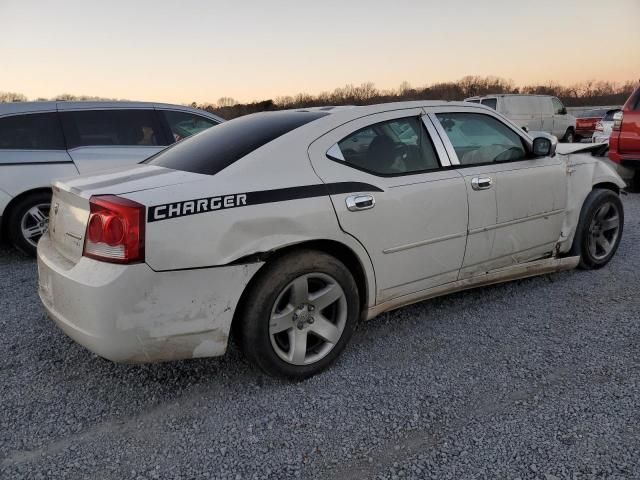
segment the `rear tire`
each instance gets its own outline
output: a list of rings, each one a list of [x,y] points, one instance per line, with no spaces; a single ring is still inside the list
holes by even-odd
[[[354,332],[359,316],[360,305],[358,289],[353,277],[347,268],[335,258],[320,251],[304,250],[284,256],[263,267],[245,300],[241,318],[239,342],[242,350],[249,361],[270,375],[300,380],[315,375],[330,366],[343,350]]]
[[[48,219],[51,200],[51,193],[47,192],[38,192],[26,196],[18,201],[12,208],[8,218],[8,233],[11,243],[19,250],[29,256],[36,256],[37,242],[48,229]]]
[[[585,201],[582,208],[578,225],[570,254],[570,256],[580,256],[579,267],[583,269],[598,269],[604,267],[611,259],[617,250],[622,236],[624,224],[624,213],[622,204],[618,195],[610,190],[596,188],[590,192]]]
[[[575,134],[573,129],[572,128],[568,128],[562,140],[567,143],[574,143],[575,139]]]

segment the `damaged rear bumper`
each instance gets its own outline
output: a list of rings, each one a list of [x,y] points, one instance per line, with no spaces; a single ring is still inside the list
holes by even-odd
[[[38,244],[39,295],[50,317],[71,338],[93,352],[112,361],[131,363],[152,362],[221,355],[225,353],[233,315],[241,293],[263,263],[174,271],[156,272],[146,264],[119,265],[102,262],[83,257],[74,264],[58,253],[46,234]]]

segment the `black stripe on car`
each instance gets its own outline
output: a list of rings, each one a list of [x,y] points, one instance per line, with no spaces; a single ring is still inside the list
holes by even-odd
[[[221,195],[195,199],[152,206],[148,208],[147,222],[153,222],[226,209],[316,197],[337,194],[357,192],[382,192],[380,188],[369,184],[358,182],[337,182],[328,184],[319,184],[284,188],[278,189]]]

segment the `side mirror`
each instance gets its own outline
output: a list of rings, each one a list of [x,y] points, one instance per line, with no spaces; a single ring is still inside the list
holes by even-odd
[[[562,115],[566,115],[567,113],[566,107],[563,107],[560,111],[559,113]]]
[[[542,136],[538,136],[533,139],[532,150],[534,157],[541,157],[554,156],[555,154],[556,146],[550,138]]]

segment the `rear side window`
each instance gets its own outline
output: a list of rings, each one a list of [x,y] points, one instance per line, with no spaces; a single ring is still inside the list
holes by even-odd
[[[387,176],[402,175],[435,169],[439,167],[438,159],[432,143],[419,117],[408,117],[374,124],[359,130],[338,142],[338,147],[345,162],[353,167],[379,175]],[[336,158],[328,152],[329,157],[338,160],[343,160]]]
[[[154,110],[131,110],[96,110],[61,112],[61,116],[69,148],[88,146],[154,146],[167,145]]]
[[[65,144],[64,138],[57,113],[37,113],[33,114],[17,115],[0,118],[0,149],[50,150],[65,150]]]
[[[495,98],[492,98],[488,99],[484,99],[481,101],[482,105],[488,106],[489,107],[495,110],[497,109],[497,99]]]
[[[213,175],[255,150],[283,135],[301,126],[329,114],[325,112],[293,111],[281,111],[259,113],[240,117],[223,123],[185,141],[177,143],[144,162],[150,164],[168,168],[202,174]]]
[[[526,159],[527,155],[521,137],[508,127],[498,120],[488,115],[461,113],[443,113],[436,115],[453,146],[461,165],[473,165],[504,161],[514,161]]]
[[[220,123],[202,116],[184,112],[165,110],[163,113],[173,136],[173,141],[179,141],[190,136],[201,132]]]

